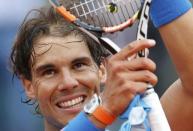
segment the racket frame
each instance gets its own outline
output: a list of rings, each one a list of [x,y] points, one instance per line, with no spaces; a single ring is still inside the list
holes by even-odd
[[[76,25],[84,28],[91,31],[100,32],[111,33],[115,32],[120,31],[130,26],[132,26],[139,17],[140,13],[143,8],[142,7],[136,12],[134,14],[131,18],[129,18],[124,22],[123,22],[120,24],[107,27],[105,27],[95,26],[82,21],[74,15],[69,11],[61,4],[56,0],[48,0],[51,5],[56,9],[56,11],[68,21],[75,24]]]

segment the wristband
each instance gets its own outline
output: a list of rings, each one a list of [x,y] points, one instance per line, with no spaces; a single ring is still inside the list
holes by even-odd
[[[155,27],[159,27],[163,25],[167,24],[172,21],[174,20],[188,11],[192,6],[191,2],[188,0],[152,0],[150,8],[150,16],[153,23]]]
[[[104,131],[104,129],[97,128],[86,116],[87,115],[83,112],[80,113],[73,119],[61,130],[59,131]]]
[[[94,112],[92,114],[97,120],[106,125],[108,125],[112,124],[112,122],[116,119],[116,115],[115,117],[114,115],[107,112],[102,106],[98,106]]]

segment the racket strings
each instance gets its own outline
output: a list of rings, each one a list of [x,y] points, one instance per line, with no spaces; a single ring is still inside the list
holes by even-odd
[[[91,25],[103,27],[110,27],[121,24],[129,19],[130,19],[141,9],[142,1],[143,0],[80,0],[80,2],[75,2],[69,10],[77,17],[82,21]]]

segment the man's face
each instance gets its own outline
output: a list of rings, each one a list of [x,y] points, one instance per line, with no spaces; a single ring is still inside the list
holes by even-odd
[[[34,48],[35,50],[35,63],[32,68],[32,79],[31,84],[26,90],[29,97],[34,98],[38,101],[40,109],[42,114],[45,118],[45,123],[49,126],[51,125],[60,126],[64,125],[71,119],[81,111],[85,103],[87,103],[96,91],[100,84],[100,71],[95,63],[92,58],[86,43],[81,40],[83,39],[77,36],[71,35],[64,38],[58,37],[44,37],[37,40]]]

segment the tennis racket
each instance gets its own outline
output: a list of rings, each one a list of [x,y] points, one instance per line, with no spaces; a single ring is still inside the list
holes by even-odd
[[[149,15],[149,11],[151,0],[63,0],[59,1],[55,0],[49,0],[50,4],[55,8],[57,12],[63,16],[66,20],[74,24],[98,42],[102,43],[112,54],[114,54],[120,51],[120,47],[113,42],[109,39],[105,37],[97,38],[88,31],[91,31],[105,33],[112,33],[124,30],[125,29],[131,27],[138,21],[137,40],[139,40],[147,38],[147,34]],[[151,111],[149,112],[148,117],[152,131],[170,131],[170,128],[159,100],[158,96],[151,85],[149,85],[147,90],[144,94],[143,100],[151,107]],[[138,52],[138,57],[147,57],[144,50]]]
[[[73,0],[67,1],[68,5],[65,3],[66,7],[62,6],[57,0],[49,0],[50,4],[67,20],[77,25],[78,26],[84,27],[86,29],[99,32],[108,32],[108,33],[122,30],[127,27],[132,25],[138,18],[139,15],[142,8],[141,8],[144,1],[138,0]],[[70,7],[68,6],[71,5]]]

